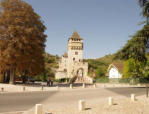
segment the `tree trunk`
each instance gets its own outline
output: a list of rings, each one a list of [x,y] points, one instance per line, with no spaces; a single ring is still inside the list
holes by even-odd
[[[5,73],[5,83],[9,83],[10,77],[10,70],[7,70]]]
[[[16,70],[12,69],[10,71],[10,77],[9,84],[15,84],[15,71]]]
[[[2,73],[0,73],[0,83],[3,83],[4,81],[4,74]]]
[[[26,76],[22,75],[24,76],[21,76],[22,80],[22,83],[25,84],[26,82]]]

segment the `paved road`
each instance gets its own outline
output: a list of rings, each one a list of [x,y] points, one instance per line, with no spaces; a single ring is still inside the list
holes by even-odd
[[[33,92],[17,93],[1,93],[0,96],[0,113],[3,112],[18,111],[25,111],[29,109],[35,105],[36,104],[37,104],[41,102],[47,98],[57,93],[56,91],[52,91],[50,92]]]
[[[41,103],[49,106],[50,107],[58,106],[62,106],[66,104],[72,104],[77,101],[81,99],[85,99],[90,100],[97,98],[98,99],[107,97],[112,96],[120,96],[129,97],[131,93],[134,93],[139,96],[145,94],[145,88],[100,88],[96,89],[95,88],[91,89],[78,89],[70,90],[72,89],[56,91],[42,92],[34,92],[16,93],[1,93],[0,96],[0,113],[4,112],[17,111],[25,111],[31,108],[36,104]]]

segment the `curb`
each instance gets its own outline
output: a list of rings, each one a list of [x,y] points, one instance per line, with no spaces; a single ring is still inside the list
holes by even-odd
[[[6,112],[0,113],[1,114],[23,114],[27,111],[16,111],[12,112]]]

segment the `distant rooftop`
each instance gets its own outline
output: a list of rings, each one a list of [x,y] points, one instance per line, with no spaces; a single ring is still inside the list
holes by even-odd
[[[67,58],[68,56],[69,55],[65,52],[64,51],[63,57]]]
[[[119,71],[120,72],[122,73],[123,72],[124,64],[123,63],[115,62],[113,63],[112,63]]]

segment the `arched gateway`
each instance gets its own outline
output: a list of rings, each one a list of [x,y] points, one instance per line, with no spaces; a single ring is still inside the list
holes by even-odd
[[[84,78],[84,72],[83,68],[79,68],[77,71],[76,77],[77,75],[77,81],[80,82],[85,80],[83,80]]]
[[[88,77],[88,64],[87,62],[83,62],[83,40],[76,31],[75,31],[71,37],[70,37],[68,41],[68,45],[67,47],[68,53],[65,52],[61,59],[61,61],[59,63],[59,67],[56,73],[56,79],[67,78],[74,79],[76,78],[79,82],[79,78],[81,81],[81,79],[87,82],[92,82],[92,79]],[[66,71],[68,72],[63,72]],[[84,79],[85,78],[87,79]]]

